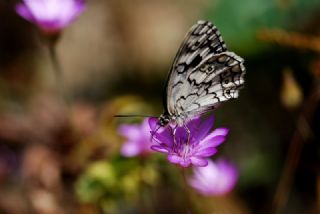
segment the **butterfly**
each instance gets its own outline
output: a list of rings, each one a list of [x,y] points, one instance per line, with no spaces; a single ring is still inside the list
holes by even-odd
[[[165,88],[164,105],[164,113],[158,119],[159,128],[164,127],[172,122],[179,126],[184,126],[188,120],[197,115],[201,115],[210,111],[218,107],[222,103],[231,99],[236,99],[239,95],[239,90],[243,87],[244,83],[245,68],[243,64],[244,60],[239,56],[233,52],[229,51],[226,46],[217,27],[208,21],[201,21],[196,23],[189,31],[185,37],[177,53],[169,73]]]

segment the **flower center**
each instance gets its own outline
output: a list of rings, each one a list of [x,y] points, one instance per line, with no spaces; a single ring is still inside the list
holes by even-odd
[[[181,135],[181,137],[177,139],[174,143],[174,148],[173,150],[176,154],[184,159],[186,159],[192,154],[193,146],[192,142],[190,139],[188,142],[188,138],[183,136],[183,138]]]

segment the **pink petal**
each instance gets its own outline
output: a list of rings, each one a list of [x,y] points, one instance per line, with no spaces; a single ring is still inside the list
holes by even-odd
[[[126,157],[133,157],[139,155],[140,151],[141,151],[137,144],[134,142],[128,142],[124,144],[121,148],[121,154]]]
[[[182,158],[176,155],[168,155],[168,157],[167,157],[169,161],[170,162],[175,164],[179,164],[180,163]]]
[[[208,195],[208,191],[209,193],[207,186],[204,185],[195,178],[193,177],[194,178],[189,178],[188,181],[189,185],[195,189],[201,194],[204,195]]]
[[[173,143],[174,139],[173,140],[173,135],[172,131],[170,127],[167,127],[163,132],[159,133],[154,133],[154,137],[158,143],[164,144],[168,146],[168,148],[169,146],[170,148]]]
[[[168,155],[168,161],[174,164],[178,164],[183,167],[187,167],[190,166],[191,162],[191,160],[189,159],[185,159],[181,157],[174,154],[170,154],[172,155]]]
[[[205,140],[207,141],[202,141],[199,143],[199,147],[201,150],[204,149],[211,147],[216,147],[223,143],[225,140],[225,136],[216,136],[210,139]]]
[[[149,118],[149,125],[152,131],[151,132],[153,138],[155,138],[158,143],[162,143],[167,145],[170,146],[172,145],[173,141],[173,131],[171,127],[172,126],[161,127],[157,124],[159,123],[154,124],[155,120],[150,120]]]
[[[196,152],[196,156],[205,157],[209,157],[213,155],[217,152],[217,149],[213,147],[208,147],[210,148],[204,148],[206,149],[199,150]]]
[[[148,120],[148,121],[151,131],[156,131],[156,130],[158,127],[158,118],[154,117],[150,117]]]
[[[142,135],[140,128],[139,130],[139,125],[123,125],[119,126],[118,130],[119,134],[120,134],[128,139],[133,140],[139,140],[141,137],[141,133]]]
[[[191,133],[196,132],[193,130],[197,130],[201,122],[201,120],[200,116],[196,116],[194,117],[190,120],[188,122],[186,126],[187,126]]]
[[[26,19],[34,23],[39,27],[45,31],[50,32],[54,32],[59,31],[63,28],[70,24],[80,13],[82,13],[86,6],[85,1],[81,0],[65,0],[61,1],[57,0],[25,0],[23,4],[17,4],[16,9],[17,13]]]
[[[229,129],[225,128],[218,128],[216,129],[208,135],[202,140],[201,139],[201,144],[212,143],[211,145],[213,146],[217,146],[221,144],[223,141],[221,143],[221,139],[223,138],[220,138],[221,136],[223,137],[227,136],[227,135],[229,131]],[[216,138],[215,140],[215,137],[218,137],[219,135],[219,138]]]
[[[218,128],[216,129],[207,136],[207,137],[215,135],[218,135],[227,136],[229,132],[229,129],[227,128]]]
[[[190,158],[193,165],[199,167],[204,167],[208,165],[208,161],[205,159],[196,157],[192,157]]]
[[[79,1],[80,0],[76,1],[75,2],[73,7],[74,13],[73,17],[75,18],[76,17],[80,14],[86,9],[86,5],[84,1],[83,0]]]
[[[34,22],[35,21],[33,16],[31,12],[28,7],[25,7],[27,6],[21,3],[18,3],[15,8],[16,12],[22,17],[31,22]]]
[[[167,154],[168,153],[168,149],[165,148],[161,146],[157,145],[153,145],[152,144],[151,149],[158,152],[165,153]]]
[[[221,160],[214,162],[208,159],[208,165],[205,167],[194,167],[194,175],[188,179],[189,184],[199,192],[200,194],[208,196],[223,195],[231,191],[234,187],[236,183],[238,176],[236,168],[232,165],[225,161]]]
[[[212,115],[210,116],[203,121],[198,127],[196,132],[194,133],[194,137],[198,140],[202,140],[208,133],[213,126],[214,120],[214,116]]]
[[[85,10],[86,6],[83,1],[75,1],[72,6],[70,6],[69,10],[65,11],[64,18],[61,18],[60,21],[60,25],[61,27],[65,27],[65,26],[70,24],[73,21]]]
[[[147,117],[146,119],[144,119],[141,125],[141,130],[146,133],[148,133],[149,136],[151,130],[149,126],[149,122]]]
[[[186,142],[188,138],[188,134],[189,134],[185,128],[186,127],[177,127],[174,134],[174,138],[176,139],[176,142],[184,142],[184,141]],[[191,133],[190,133],[191,135],[193,134]]]

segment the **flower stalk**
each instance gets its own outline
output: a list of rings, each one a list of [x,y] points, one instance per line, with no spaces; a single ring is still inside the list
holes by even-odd
[[[181,169],[180,171],[182,176],[183,182],[183,189],[185,197],[186,203],[187,212],[185,213],[189,214],[193,213],[192,210],[193,212],[193,207],[191,201],[192,201],[191,198],[189,188],[187,181],[187,170],[188,169],[180,167],[182,168],[179,169]]]

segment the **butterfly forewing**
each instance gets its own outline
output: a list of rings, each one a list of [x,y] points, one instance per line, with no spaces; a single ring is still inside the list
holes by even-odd
[[[245,73],[245,69],[243,65],[243,59],[234,53],[228,51],[224,42],[221,37],[220,33],[212,23],[205,21],[200,21],[192,27],[186,36],[176,56],[168,77],[166,89],[166,100],[165,105],[166,111],[169,115],[189,117],[195,115],[204,113],[211,110],[221,103],[230,99],[238,97],[239,90],[244,83],[243,77]]]

